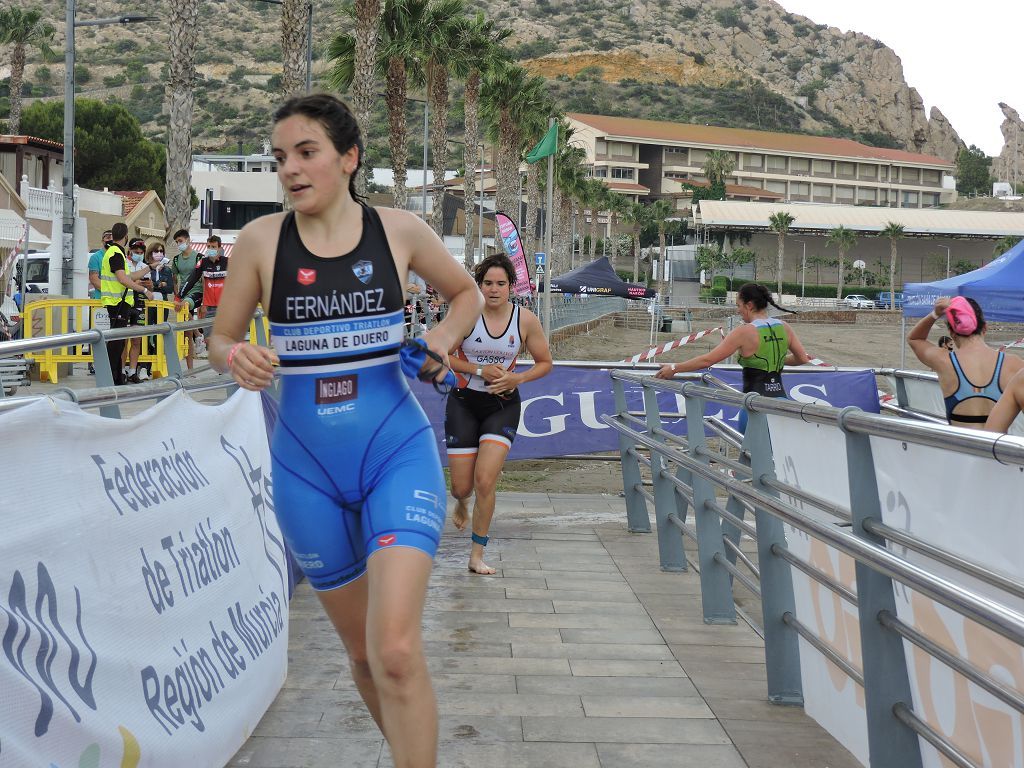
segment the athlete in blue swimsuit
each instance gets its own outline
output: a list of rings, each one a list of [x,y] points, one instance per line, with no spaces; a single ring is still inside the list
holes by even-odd
[[[343,103],[325,94],[292,98],[275,115],[273,146],[280,180],[293,201],[294,213],[265,216],[245,226],[238,238],[209,347],[211,363],[251,391],[270,385],[277,364],[282,376],[280,412],[272,443],[275,506],[284,535],[347,648],[355,683],[390,745],[396,766],[434,766],[436,759],[436,707],[423,652],[420,627],[427,583],[444,520],[446,497],[434,436],[400,369],[399,352],[403,337],[403,283],[412,268],[449,300],[449,313],[422,338],[429,349],[447,365],[447,351],[470,330],[483,302],[471,277],[454,265],[443,245],[426,224],[405,211],[369,208],[355,196],[352,179],[359,167],[361,147],[356,121]],[[241,341],[258,302],[268,310],[275,351]],[[448,370],[437,365],[438,378]]]

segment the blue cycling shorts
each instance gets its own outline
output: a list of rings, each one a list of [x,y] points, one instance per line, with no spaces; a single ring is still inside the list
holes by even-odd
[[[278,519],[290,550],[315,590],[328,590],[343,586],[364,574],[368,557],[382,548],[411,547],[434,557],[440,540],[446,509],[446,489],[433,430],[401,374],[396,356],[327,372],[283,376],[280,408],[271,443],[274,503]]]

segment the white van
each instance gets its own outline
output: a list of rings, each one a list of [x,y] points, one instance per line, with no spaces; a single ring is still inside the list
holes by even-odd
[[[47,252],[30,252],[27,257],[27,264],[25,285],[26,293],[43,293],[57,295],[62,295],[63,291],[62,279],[63,275],[63,264],[61,255]],[[25,261],[24,257],[19,257],[16,262],[14,278],[14,289],[20,291],[21,287],[21,270]]]

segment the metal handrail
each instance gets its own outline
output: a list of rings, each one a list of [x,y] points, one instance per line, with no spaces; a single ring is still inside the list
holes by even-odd
[[[887,577],[905,584],[921,594],[986,627],[1017,644],[1024,644],[1024,616],[907,562],[885,549],[809,517],[793,507],[730,478],[663,444],[620,425],[614,420],[603,415],[602,420],[618,432],[684,466],[690,471],[708,480],[716,480],[732,495],[749,500],[753,504],[779,518],[784,522],[809,534]]]
[[[976,430],[912,422],[869,413],[853,406],[838,410],[829,406],[797,403],[783,398],[771,398],[751,393],[741,394],[689,383],[684,383],[639,376],[630,372],[613,370],[609,372],[612,378],[665,391],[747,409],[752,412],[800,418],[806,422],[838,427],[847,432],[886,438],[957,451],[961,453],[995,459],[1006,464],[1024,465],[1024,438],[988,433]]]

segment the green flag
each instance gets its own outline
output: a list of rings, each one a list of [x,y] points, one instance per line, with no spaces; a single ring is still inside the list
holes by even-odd
[[[557,150],[558,130],[557,122],[553,123],[545,135],[530,151],[526,157],[526,162],[531,164],[547,157],[555,154]]]

